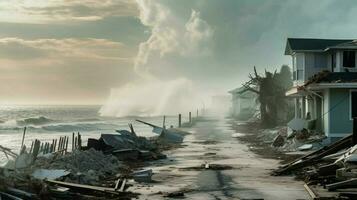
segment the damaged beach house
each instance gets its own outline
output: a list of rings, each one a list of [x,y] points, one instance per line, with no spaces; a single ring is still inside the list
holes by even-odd
[[[288,38],[286,44],[285,55],[289,55],[292,57],[293,75],[293,79],[294,83],[292,88],[285,93],[289,97],[294,98],[295,104],[295,118],[287,124],[292,130],[305,129],[318,133],[322,133],[326,136],[325,143],[330,143],[335,141],[352,133],[353,123],[353,118],[357,117],[357,62],[356,58],[357,50],[357,41],[350,39],[339,40],[329,39]]]
[[[232,95],[231,104],[231,108],[230,110],[231,116],[241,119],[248,119],[253,116],[255,112],[257,107],[257,103],[256,98],[257,100],[257,94],[249,90],[245,87],[239,87],[228,92]]]

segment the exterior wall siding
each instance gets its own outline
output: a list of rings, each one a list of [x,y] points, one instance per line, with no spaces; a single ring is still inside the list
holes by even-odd
[[[305,81],[315,74],[320,72],[324,70],[330,70],[330,66],[331,62],[329,62],[331,55],[327,53],[305,53],[305,68],[304,72],[305,76]],[[318,55],[318,59],[317,57]]]
[[[329,114],[325,114],[329,109],[330,102],[329,89],[325,89],[323,92],[323,98],[324,96],[323,105],[322,113],[323,125],[323,132],[325,132],[325,135],[328,136],[329,136],[330,133],[329,128],[330,125],[329,120]]]
[[[329,118],[330,126],[329,128],[330,132],[329,136],[332,137],[343,137],[348,134],[352,133],[352,130],[353,122],[350,118],[350,89],[330,89],[329,102]]]

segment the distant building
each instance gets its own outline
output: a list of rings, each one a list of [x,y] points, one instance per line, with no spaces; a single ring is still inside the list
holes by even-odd
[[[330,140],[346,136],[352,132],[352,119],[357,117],[357,48],[357,41],[353,40],[310,39],[298,38],[288,38],[286,46],[285,55],[289,55],[292,57],[294,86],[285,95],[295,98],[295,117],[310,122],[305,124],[309,129],[323,132]]]
[[[249,90],[244,87],[240,87],[230,91],[228,92],[232,95],[231,104],[232,102],[231,112],[231,116],[243,119],[247,119],[250,117],[255,113],[257,105],[256,101],[257,95],[257,94]]]
[[[215,95],[211,97],[211,108],[210,110],[218,114],[222,114],[226,115],[228,113],[230,105],[230,99],[229,95]]]

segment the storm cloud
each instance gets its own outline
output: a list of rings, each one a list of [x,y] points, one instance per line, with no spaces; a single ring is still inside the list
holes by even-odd
[[[354,23],[357,16],[357,7],[354,0],[337,1],[331,0],[204,0],[140,0],[136,1],[122,0],[115,1],[111,0],[101,1],[92,0],[80,1],[57,0],[53,1],[17,1],[0,1],[0,80],[8,83],[12,89],[5,86],[0,86],[1,102],[22,102],[61,101],[65,103],[84,102],[83,99],[90,99],[92,103],[103,103],[107,98],[111,89],[120,88],[148,78],[163,83],[176,80],[180,83],[188,83],[195,86],[200,91],[208,93],[224,93],[228,90],[237,87],[244,82],[254,66],[261,72],[265,69],[273,70],[284,64],[291,64],[290,58],[283,55],[287,37],[331,38],[357,38],[357,28]],[[48,100],[48,93],[55,90],[59,95]],[[56,80],[56,84],[52,84],[51,80]]]

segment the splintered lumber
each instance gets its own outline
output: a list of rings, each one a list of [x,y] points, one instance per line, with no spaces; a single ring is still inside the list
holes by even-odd
[[[343,199],[341,198],[353,199],[357,199],[357,192],[339,192],[339,196],[338,194],[339,198]]]
[[[150,126],[154,128],[159,127],[155,125],[147,122],[145,122],[141,120],[136,119],[137,122],[141,122],[142,123]]]
[[[354,178],[344,181],[334,183],[326,185],[326,188],[330,191],[338,189],[349,188],[356,188],[357,186],[357,178]]]
[[[132,124],[130,123],[128,124],[132,134],[135,135],[136,135],[135,131]]]
[[[297,159],[290,163],[278,169],[273,172],[274,175],[280,175],[287,174],[294,170],[303,168],[304,167],[314,164],[319,160],[325,156],[328,155],[335,153],[341,150],[349,147],[352,146],[352,135],[350,135],[334,143],[324,147],[316,151]]]
[[[115,188],[113,189],[118,190],[119,188],[119,184],[121,180],[120,178],[116,181]]]
[[[0,192],[0,199],[4,199],[17,200],[23,200],[23,199],[12,195],[4,192]]]
[[[75,189],[89,190],[103,192],[116,193],[118,192],[114,189],[116,188],[111,188],[95,186],[79,184],[66,182],[51,180],[46,180],[47,183],[59,185],[61,186],[70,188]]]
[[[21,149],[20,149],[21,151],[24,145],[24,143],[26,131],[26,129],[28,128],[24,127],[23,136],[22,138]]]
[[[32,193],[31,193],[21,190],[14,188],[8,187],[7,190],[8,193],[28,199],[28,198],[33,199],[37,196],[36,195]]]
[[[0,151],[2,151],[7,155],[9,155],[15,158],[19,155],[17,154],[12,151],[11,150],[11,149],[4,147],[0,145]]]
[[[306,184],[304,184],[304,187],[305,189],[309,194],[312,200],[317,200],[319,198],[315,191]]]
[[[123,179],[121,186],[119,190],[120,192],[124,192],[127,180],[128,179]]]

